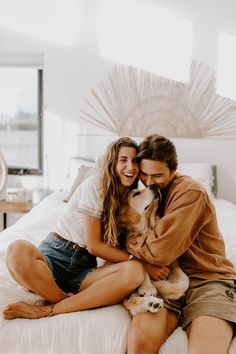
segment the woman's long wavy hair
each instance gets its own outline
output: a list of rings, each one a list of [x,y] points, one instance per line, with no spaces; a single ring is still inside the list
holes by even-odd
[[[131,186],[126,189],[125,192],[121,192],[120,185],[120,179],[117,172],[117,167],[119,152],[122,147],[131,147],[135,148],[138,154],[138,146],[135,141],[128,137],[123,137],[111,143],[108,147],[106,152],[104,156],[102,172],[101,173],[101,197],[103,201],[103,210],[101,219],[102,223],[102,230],[103,240],[108,243],[114,246],[118,245],[118,228],[117,226],[119,217],[119,213],[121,206],[125,203],[128,192],[132,189],[137,187],[138,181],[138,176]]]

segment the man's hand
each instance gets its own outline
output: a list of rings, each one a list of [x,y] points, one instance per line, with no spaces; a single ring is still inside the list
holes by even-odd
[[[148,263],[143,263],[144,268],[147,272],[152,280],[156,281],[159,280],[166,280],[169,276],[171,271],[170,270],[168,267],[164,266],[159,267]]]

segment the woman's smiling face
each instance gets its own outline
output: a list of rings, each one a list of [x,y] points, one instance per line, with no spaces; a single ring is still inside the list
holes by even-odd
[[[137,152],[135,148],[133,147],[121,147],[118,156],[118,160],[116,169],[122,186],[127,187],[131,186],[132,184],[135,180],[138,175],[139,171],[139,167],[137,162],[136,159]]]

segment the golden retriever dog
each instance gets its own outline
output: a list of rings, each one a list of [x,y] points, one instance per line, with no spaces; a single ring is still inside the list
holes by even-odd
[[[151,281],[148,274],[146,272],[144,282],[128,299],[124,300],[124,306],[129,310],[132,315],[142,312],[158,312],[164,305],[163,299],[179,299],[186,291],[189,285],[189,279],[179,266],[177,260],[169,266],[171,272],[167,280]],[[137,189],[132,190],[128,195],[127,204],[121,211],[121,222],[126,231],[126,246],[128,249],[129,241],[134,240],[133,237],[138,237],[142,234],[153,229],[159,218],[157,214],[158,206],[161,196],[157,186],[151,186],[151,188],[146,188],[141,190]]]

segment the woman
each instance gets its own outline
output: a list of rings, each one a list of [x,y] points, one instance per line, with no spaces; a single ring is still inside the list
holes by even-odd
[[[143,265],[137,261],[131,259],[134,257],[118,248],[118,230],[117,223],[118,213],[130,189],[136,187],[139,169],[136,159],[138,148],[136,142],[129,138],[125,137],[117,140],[109,146],[105,155],[101,176],[93,176],[84,181],[71,199],[65,212],[60,218],[56,228],[41,244],[38,248],[26,240],[18,240],[9,246],[6,260],[9,271],[17,282],[39,295],[46,300],[33,304],[22,302],[8,305],[4,312],[5,319],[12,319],[17,317],[32,318],[38,318],[114,304],[120,302],[143,282],[144,276]],[[99,257],[113,264],[97,268],[96,257]],[[69,297],[68,293],[75,294]]]

